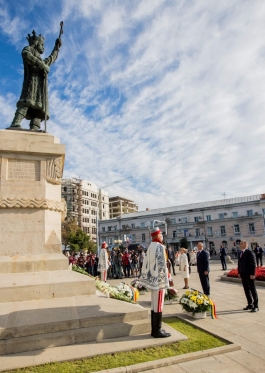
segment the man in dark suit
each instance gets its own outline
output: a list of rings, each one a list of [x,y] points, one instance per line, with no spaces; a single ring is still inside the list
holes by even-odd
[[[169,246],[168,251],[168,258],[171,264],[172,270],[173,270],[173,274],[176,275],[175,270],[175,254],[171,247],[172,246]]]
[[[204,243],[200,242],[197,245],[197,250],[198,248],[197,255],[197,271],[199,275],[204,294],[208,296],[210,295],[210,291],[209,272],[210,272],[209,265],[209,257],[206,251],[203,250],[203,244]]]
[[[238,262],[238,277],[241,277],[242,283],[247,300],[248,304],[243,310],[251,310],[251,312],[256,312],[259,310],[258,305],[258,295],[256,289],[255,282],[256,262],[254,253],[248,249],[248,242],[244,240],[240,242],[240,249],[241,251]]]
[[[254,250],[254,254],[255,252],[257,266],[259,266],[260,263],[260,266],[263,266],[263,251],[262,247],[258,246],[260,245],[258,243]]]
[[[226,270],[227,269],[226,260],[226,250],[223,245],[221,245],[219,254],[220,256],[222,267],[223,270]]]

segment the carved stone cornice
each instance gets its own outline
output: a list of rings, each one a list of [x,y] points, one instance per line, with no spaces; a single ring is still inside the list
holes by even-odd
[[[10,208],[13,209],[22,208],[41,209],[45,209],[58,212],[65,213],[66,207],[66,205],[65,200],[59,201],[61,202],[42,198],[8,198],[10,197],[5,198],[1,197],[0,200],[0,209]]]

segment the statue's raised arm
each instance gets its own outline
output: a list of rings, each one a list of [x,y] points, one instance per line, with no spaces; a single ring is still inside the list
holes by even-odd
[[[50,56],[42,60],[41,56],[44,52],[44,37],[40,34],[38,37],[33,29],[32,35],[28,34],[27,39],[30,45],[22,49],[22,55],[24,67],[24,78],[22,90],[20,98],[17,104],[17,109],[13,120],[10,129],[21,129],[21,121],[25,118],[30,120],[30,130],[39,131],[41,121],[49,119],[47,85],[47,78],[50,68],[49,68],[56,60],[61,46],[62,22],[61,23],[61,30],[58,38],[56,39],[54,48]]]

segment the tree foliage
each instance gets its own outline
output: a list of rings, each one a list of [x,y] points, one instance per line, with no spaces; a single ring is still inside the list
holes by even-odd
[[[75,220],[71,221],[66,221],[62,223],[62,242],[66,250],[66,247],[70,247],[72,250],[76,251],[85,250],[85,249],[89,251],[96,252],[96,244],[92,241],[90,240],[90,236],[85,233],[77,224]]]
[[[180,247],[184,247],[182,248],[188,249],[189,247],[189,242],[186,237],[184,237],[180,239]]]

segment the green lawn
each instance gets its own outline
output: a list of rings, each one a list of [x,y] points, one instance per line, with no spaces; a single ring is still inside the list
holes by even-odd
[[[95,357],[68,362],[52,363],[39,366],[19,369],[8,371],[10,373],[62,373],[87,373],[92,372],[140,363],[179,355],[192,352],[209,349],[226,345],[225,342],[207,333],[202,331],[187,323],[176,318],[164,319],[168,325],[177,330],[188,337],[188,340],[165,345],[161,346],[145,348],[140,350],[125,352],[119,352],[112,354],[96,356]]]

